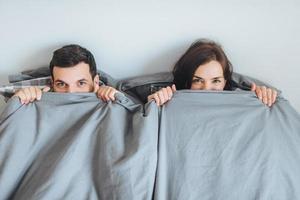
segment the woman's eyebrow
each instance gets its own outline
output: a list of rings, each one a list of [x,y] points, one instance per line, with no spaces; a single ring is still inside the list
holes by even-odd
[[[218,77],[215,77],[211,79],[216,79],[225,78],[222,76]]]
[[[55,83],[59,82],[60,83],[66,83],[62,80],[58,79],[54,81],[56,82]]]
[[[193,77],[197,78],[198,79],[202,79],[204,78],[194,75]]]

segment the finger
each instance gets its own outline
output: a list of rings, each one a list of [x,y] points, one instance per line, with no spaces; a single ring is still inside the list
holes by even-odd
[[[107,101],[111,100],[109,98],[109,94],[111,90],[110,88],[107,88],[104,95],[105,100]]]
[[[31,96],[30,89],[29,88],[25,88],[23,91],[25,95],[24,103],[27,104],[30,102]]]
[[[168,94],[168,99],[170,100],[172,98],[173,94],[172,88],[168,86],[166,89]]]
[[[102,94],[102,91],[99,91],[98,89],[97,93],[97,97],[103,101],[105,101],[105,100]]]
[[[251,83],[251,91],[255,91],[256,89],[256,84],[255,83]]]
[[[99,98],[103,101],[106,101],[104,95],[105,95],[105,91],[106,91],[104,87],[105,86],[101,86],[98,90],[97,94],[98,98]]]
[[[157,105],[159,106],[159,99],[157,93],[157,92],[153,94],[148,96],[148,102],[151,102],[149,101],[154,100]]]
[[[25,104],[26,98],[26,96],[23,90],[18,91],[15,95],[16,96],[20,99],[21,104]]]
[[[99,89],[97,93],[98,98],[101,98],[103,102],[104,100],[105,102],[104,93],[103,89]]]
[[[160,99],[158,95],[158,92],[157,92],[153,94],[153,97],[157,105],[158,106],[159,106],[161,102],[160,103]]]
[[[35,90],[36,94],[36,98],[38,101],[41,100],[42,94],[42,90],[40,88],[36,87],[35,88],[36,92]]]
[[[172,86],[172,91],[175,92],[176,92],[176,87],[174,83]]]
[[[99,89],[95,92],[97,97],[98,98],[100,99],[101,98],[100,94],[100,90]]]
[[[160,103],[160,105],[164,104],[166,100],[165,100],[163,92],[160,90],[159,92],[158,90],[158,95]]]
[[[147,102],[150,102],[153,98],[154,100],[153,93],[151,96],[150,94],[147,98]]]
[[[110,93],[109,94],[109,98],[110,100],[115,101],[115,96],[116,90],[115,89],[111,89]]]
[[[272,96],[273,94],[272,99],[273,101],[271,102],[275,103],[277,96],[277,92],[278,91],[274,90]]]
[[[268,101],[267,100],[267,90],[265,86],[263,86],[261,87],[262,91],[262,100],[265,105],[267,105]]]
[[[104,102],[106,102],[105,98],[101,96],[102,97],[98,97]]]
[[[260,87],[256,87],[256,88],[255,92],[258,98],[258,99],[262,100],[262,89]]]
[[[271,106],[273,102],[272,101],[272,89],[268,88],[267,91],[268,107],[269,106],[270,107]]]
[[[170,99],[169,98],[168,92],[166,88],[162,88],[161,90],[163,94],[164,98],[166,101]]]
[[[37,96],[36,91],[36,87],[31,87],[29,88],[30,94],[30,100],[28,101],[33,102],[35,99],[36,101]]]

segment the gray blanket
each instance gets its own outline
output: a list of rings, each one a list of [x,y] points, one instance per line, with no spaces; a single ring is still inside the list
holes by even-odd
[[[14,98],[9,102],[5,111],[1,114],[0,130],[0,199],[18,199],[22,200],[33,199],[65,200],[106,199],[151,199],[153,192],[157,159],[158,110],[155,105],[151,105],[154,109],[149,108],[149,116],[145,117],[141,105],[134,105],[126,98],[119,98],[118,103],[103,103],[93,94],[68,94],[48,93],[43,95],[42,100],[25,106],[21,106],[18,99]]]
[[[270,108],[262,104],[252,92],[204,92],[184,91],[179,94],[175,94],[174,98],[162,109],[160,126],[158,166],[155,195],[155,199],[185,200],[189,199],[198,200],[292,200],[300,199],[300,117],[284,98],[279,98],[276,104]]]
[[[152,101],[144,107],[120,96],[116,103],[103,103],[92,94],[61,94],[49,93],[44,95],[41,101],[22,107],[17,99],[12,99],[0,117],[0,199],[109,199],[119,199],[196,200],[200,199],[213,200],[293,199],[300,199],[300,116],[281,96],[270,109],[263,105],[252,92],[229,92],[180,91],[175,94],[173,99],[159,110]]]

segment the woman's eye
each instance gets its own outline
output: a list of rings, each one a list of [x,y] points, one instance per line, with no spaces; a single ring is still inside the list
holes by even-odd
[[[57,83],[56,86],[59,87],[64,87],[65,85],[65,83]]]
[[[221,81],[217,79],[212,81],[214,82],[212,83],[220,83]]]
[[[191,82],[196,83],[201,83],[203,81],[200,79],[195,79]]]

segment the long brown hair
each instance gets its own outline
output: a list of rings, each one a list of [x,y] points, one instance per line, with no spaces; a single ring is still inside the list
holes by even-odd
[[[231,90],[232,74],[233,69],[231,64],[223,50],[221,46],[215,42],[211,40],[205,39],[201,39],[194,42],[189,48],[181,57],[174,66],[173,71],[174,80],[173,81],[177,89],[191,89],[192,79],[195,72],[199,66],[207,63],[214,60],[220,63],[223,69],[223,73],[226,83],[224,90]]]

